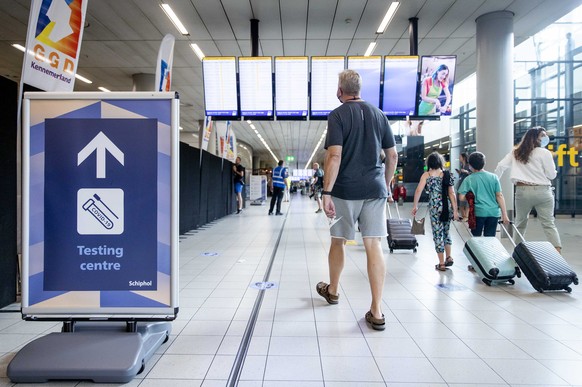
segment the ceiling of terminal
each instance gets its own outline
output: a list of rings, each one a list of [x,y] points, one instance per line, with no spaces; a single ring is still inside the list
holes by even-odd
[[[203,120],[204,108],[201,63],[188,44],[196,43],[207,56],[251,56],[250,19],[259,19],[259,56],[298,56],[363,55],[370,42],[378,41],[373,55],[406,55],[410,54],[408,34],[409,18],[418,17],[418,55],[457,55],[456,82],[476,71],[475,18],[492,11],[507,10],[513,12],[516,45],[582,4],[582,0],[403,0],[395,16],[384,33],[377,36],[376,30],[390,2],[386,0],[167,0],[189,32],[189,36],[182,36],[160,8],[161,0],[89,0],[78,73],[91,80],[91,85],[76,80],[75,91],[97,91],[99,85],[113,91],[130,91],[133,85],[132,73],[153,73],[160,41],[169,32],[176,37],[171,88],[179,92],[181,100],[181,125],[185,131],[198,132],[198,120]],[[277,157],[294,156],[299,168],[303,168],[325,129],[326,121],[296,122],[292,121],[260,122],[255,125]],[[25,45],[30,0],[2,0],[0,4],[0,75],[16,80],[20,78],[23,53],[10,46],[14,43]],[[235,122],[234,127],[238,139],[250,145],[257,156],[271,164],[274,160],[246,122]],[[320,150],[314,159],[321,160],[324,152]]]

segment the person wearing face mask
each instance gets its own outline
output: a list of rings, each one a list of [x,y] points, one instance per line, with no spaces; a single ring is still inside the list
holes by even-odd
[[[551,153],[546,147],[550,141],[544,127],[533,127],[526,132],[517,146],[498,163],[495,173],[500,177],[506,169],[511,169],[510,178],[516,187],[515,196],[515,205],[516,213],[515,224],[521,234],[525,235],[529,215],[531,210],[535,207],[544,232],[549,242],[555,247],[557,251],[561,253],[561,240],[555,224],[554,211],[554,197],[551,182],[557,175],[556,166]]]

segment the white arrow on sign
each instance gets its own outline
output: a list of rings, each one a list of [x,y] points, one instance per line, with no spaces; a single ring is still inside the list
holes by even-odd
[[[121,165],[124,165],[124,154],[103,132],[99,132],[78,154],[78,160],[77,164],[78,166],[90,155],[95,151],[96,153],[96,178],[106,178],[106,150],[118,160]]]

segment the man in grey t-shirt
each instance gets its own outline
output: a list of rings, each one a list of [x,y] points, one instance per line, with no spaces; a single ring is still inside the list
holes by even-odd
[[[339,300],[338,288],[345,257],[344,248],[346,241],[355,239],[355,220],[357,220],[364,243],[368,264],[368,274],[372,296],[370,311],[364,316],[373,329],[380,330],[385,329],[385,321],[381,306],[385,274],[385,263],[380,239],[387,235],[385,213],[386,198],[392,201],[389,187],[394,174],[398,157],[393,134],[387,119],[380,110],[360,98],[361,78],[358,73],[352,70],[345,70],[339,74],[337,97],[343,104],[329,114],[325,147],[326,151],[324,175],[323,208],[330,221],[331,246],[328,257],[329,261],[330,283],[319,282],[315,290],[331,304],[337,304]]]

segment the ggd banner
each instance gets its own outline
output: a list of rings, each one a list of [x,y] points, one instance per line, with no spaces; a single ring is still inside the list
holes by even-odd
[[[23,65],[22,82],[46,91],[73,91],[79,55],[88,0],[32,0],[28,26],[26,47]]]

